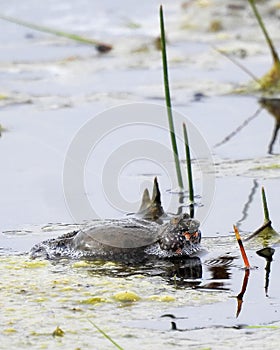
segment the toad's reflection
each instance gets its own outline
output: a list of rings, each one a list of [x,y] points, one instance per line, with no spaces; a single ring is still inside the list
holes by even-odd
[[[234,257],[228,256],[220,256],[219,258],[207,262],[208,268],[212,275],[212,279],[230,279],[231,277],[230,268],[231,264],[234,259]]]
[[[268,98],[262,97],[259,101],[260,105],[268,111],[275,119],[275,124],[273,133],[272,138],[269,145],[268,151],[269,155],[273,153],[273,149],[277,136],[280,126],[280,99],[278,98]]]
[[[209,272],[211,276],[209,281],[208,281],[202,285],[199,286],[199,288],[204,289],[227,290],[229,289],[226,285],[226,281],[227,281],[232,278],[231,277],[231,267],[233,260],[237,258],[236,257],[228,255],[229,256],[225,255],[212,259],[206,260],[205,263]]]
[[[108,276],[117,278],[122,277],[122,278],[137,275],[141,275],[151,277],[159,276],[162,277],[164,281],[175,286],[194,287],[201,283],[202,273],[202,265],[199,257],[183,258],[176,258],[167,261],[153,260],[137,265],[126,265],[119,263],[110,264],[101,261],[89,262],[88,270],[89,276]]]
[[[178,286],[182,286],[195,287],[201,283],[200,279],[202,278],[202,266],[201,261],[199,257],[192,257],[194,258],[182,259],[176,259],[172,260],[172,265],[167,268],[163,277],[169,279],[169,282]]]

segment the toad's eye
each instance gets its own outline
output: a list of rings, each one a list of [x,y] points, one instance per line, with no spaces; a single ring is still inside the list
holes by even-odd
[[[195,233],[190,233],[187,231],[186,231],[182,234],[185,236],[186,240],[191,242],[194,243],[200,243],[201,239],[201,232],[199,231],[193,232]]]

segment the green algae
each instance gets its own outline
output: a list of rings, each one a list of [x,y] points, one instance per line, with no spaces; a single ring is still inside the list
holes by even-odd
[[[6,328],[2,330],[3,335],[4,334],[8,334],[15,333],[18,331],[14,328]]]
[[[139,333],[122,324],[121,320],[131,320],[148,319],[167,312],[171,308],[186,305],[200,306],[206,304],[228,300],[228,293],[220,292],[202,292],[198,290],[186,289],[174,289],[175,287],[167,284],[159,277],[149,277],[138,274],[134,276],[122,277],[101,275],[94,277],[87,268],[73,268],[71,263],[51,264],[49,262],[40,268],[28,268],[24,267],[28,259],[24,256],[10,256],[0,258],[0,272],[6,284],[2,284],[0,305],[3,324],[2,332],[3,342],[8,349],[10,343],[17,344],[17,339],[28,336],[28,342],[20,344],[22,349],[35,348],[33,349],[50,348],[59,345],[51,342],[60,342],[63,349],[75,347],[89,348],[89,344],[98,344],[106,349],[106,338],[103,345],[99,334],[93,332],[91,328],[86,326],[88,319],[95,319],[94,323],[106,324],[106,329],[101,329],[107,334],[121,342],[125,349],[135,345],[137,341],[142,344],[143,340]],[[151,347],[144,343],[139,349],[151,349],[152,344],[157,345],[164,341],[165,337],[163,332],[161,337],[155,342],[151,341]],[[66,334],[62,337],[51,337],[57,324]],[[121,301],[113,298],[118,290],[125,295],[127,301]],[[152,330],[144,330],[140,332],[150,339]],[[19,270],[5,269],[6,265],[21,266]],[[128,298],[128,292],[133,290],[133,298]],[[135,295],[142,298],[136,301],[130,301],[136,298]],[[91,268],[94,268],[94,263],[90,262]],[[133,338],[127,336],[133,333]]]
[[[278,164],[271,164],[269,165],[264,165],[256,167],[251,168],[250,170],[276,170],[280,169],[280,165]]]
[[[74,268],[87,268],[91,266],[91,264],[85,261],[78,261],[72,264],[73,269]]]
[[[90,297],[92,298],[85,299],[80,301],[81,304],[85,304],[94,305],[99,304],[107,301],[106,300],[106,299],[99,297]]]
[[[135,302],[140,300],[141,299],[139,295],[134,292],[130,291],[121,291],[117,293],[112,297],[117,301],[125,303],[128,302]]]
[[[22,268],[32,269],[41,268],[47,266],[49,263],[47,261],[37,260],[35,261],[25,261],[22,266]]]
[[[162,302],[173,302],[177,299],[173,296],[169,295],[152,295],[148,297],[147,300]]]
[[[65,333],[58,325],[54,331],[53,330],[52,336],[55,337],[62,337],[66,334]]]
[[[251,329],[268,329],[279,330],[280,327],[279,326],[271,325],[250,325],[252,326],[247,326],[244,328]]]

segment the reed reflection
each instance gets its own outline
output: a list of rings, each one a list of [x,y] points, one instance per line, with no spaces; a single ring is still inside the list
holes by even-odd
[[[266,297],[268,297],[268,293],[269,281],[271,269],[271,265],[273,254],[274,256],[275,249],[271,247],[265,247],[265,248],[258,250],[256,253],[260,256],[266,259],[266,264],[265,271],[266,271],[265,278],[265,293]]]
[[[244,296],[247,289],[248,281],[249,281],[250,269],[247,269],[246,267],[243,280],[242,287],[240,292],[237,296],[237,306],[236,317],[237,319],[242,309],[243,299]]]
[[[273,154],[273,149],[275,142],[276,141],[280,126],[280,99],[278,98],[268,98],[262,97],[259,101],[260,105],[268,111],[275,119],[275,123],[273,132],[271,140],[269,144],[268,151],[269,154]]]
[[[273,150],[278,134],[280,126],[280,98],[271,98],[263,97],[258,100],[260,107],[252,116],[250,116],[247,118],[230,133],[224,137],[224,139],[217,143],[214,147],[219,147],[229,142],[232,138],[236,136],[256,118],[259,114],[263,108],[270,114],[275,118],[275,123],[274,128],[271,139],[268,146],[268,154],[273,154]]]

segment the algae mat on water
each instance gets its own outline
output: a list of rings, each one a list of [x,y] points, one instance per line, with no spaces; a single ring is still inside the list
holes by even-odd
[[[190,291],[187,299],[184,291],[176,291],[172,286],[165,284],[159,277],[147,278],[140,274],[124,278],[114,277],[115,264],[109,262],[102,267],[108,271],[108,276],[94,275],[95,263],[79,263],[61,262],[56,264],[46,261],[30,261],[27,256],[2,256],[0,261],[1,281],[0,303],[1,309],[1,341],[0,348],[9,348],[12,344],[18,348],[30,348],[38,349],[51,347],[58,343],[68,349],[74,347],[88,348],[89,344],[96,343],[106,347],[107,343],[87,320],[91,320],[120,343],[133,344],[138,337],[136,332],[122,326],[124,320],[148,318],[160,313],[171,304],[175,307],[191,299],[193,304],[205,301],[199,293]],[[207,298],[206,302],[223,300],[224,296],[212,294]],[[57,327],[63,331],[57,337]]]
[[[2,256],[0,262],[1,284],[0,296],[1,316],[1,341],[0,348],[6,349],[15,346],[20,349],[38,349],[59,347],[65,349],[85,348],[104,349],[115,348],[92,325],[89,320],[99,327],[123,348],[151,349],[160,346],[170,350],[175,344],[182,346],[191,346],[197,350],[209,345],[217,345],[217,337],[231,346],[236,342],[236,329],[230,328],[242,321],[235,320],[236,301],[234,297],[241,286],[243,277],[242,261],[234,258],[235,263],[228,266],[233,276],[231,288],[228,281],[223,282],[225,288],[213,289],[213,280],[210,276],[214,262],[209,258],[203,262],[204,275],[202,279],[197,279],[198,288],[176,285],[174,279],[157,276],[155,271],[160,265],[149,270],[151,274],[146,274],[136,268],[122,269],[114,263],[98,263],[62,261],[54,263],[49,261],[31,260],[26,255],[14,256]],[[242,344],[245,338],[256,347],[261,336],[262,344],[275,341],[279,332],[278,323],[271,327],[263,327],[262,319],[265,325],[276,319],[262,313],[261,317],[252,316],[250,326],[257,326],[253,329],[240,330],[238,343]],[[246,309],[251,310],[251,305],[257,311],[261,304],[264,278],[262,259],[253,256],[254,251],[249,251],[249,259],[253,260],[254,265],[258,264],[259,270],[252,271],[249,282],[249,289],[245,295],[242,313],[247,317]],[[270,298],[266,302],[275,308],[278,302],[275,296],[278,287],[273,284],[275,275],[271,274]],[[173,314],[177,329],[181,332],[171,331],[170,318],[160,318],[165,314]],[[249,339],[246,333],[250,332],[255,335]],[[211,246],[206,242],[206,246],[211,251]],[[276,255],[275,264],[280,258]],[[275,273],[274,264],[271,271]],[[207,336],[201,338],[202,333]],[[187,333],[182,331],[187,329]]]

